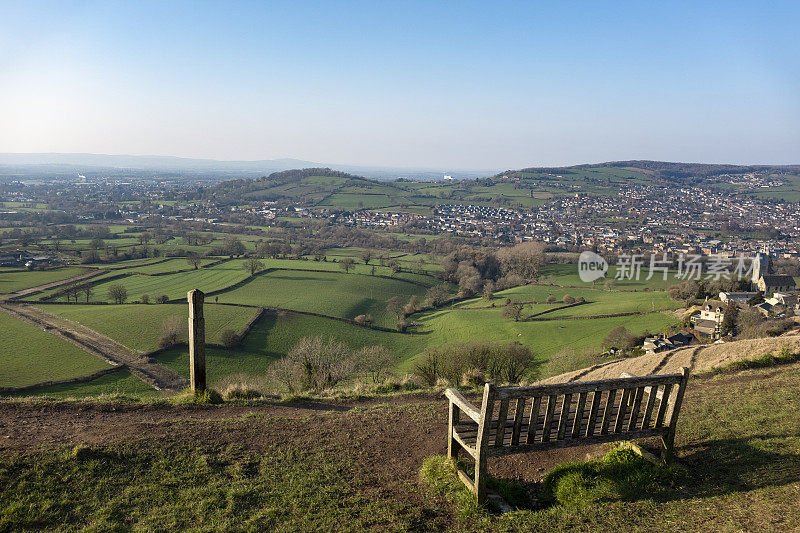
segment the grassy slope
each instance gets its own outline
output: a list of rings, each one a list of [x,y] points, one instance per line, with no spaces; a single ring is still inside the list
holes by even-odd
[[[51,334],[18,320],[3,312],[0,312],[0,373],[0,387],[15,387],[24,386],[48,380],[58,380],[86,375],[110,367],[106,362]]]
[[[379,344],[387,346],[397,355],[399,361],[411,353],[416,353],[424,347],[424,337],[377,331],[325,318],[288,313],[282,313],[278,316],[267,316],[261,320],[247,338],[242,349],[230,351],[211,348],[207,350],[207,371],[209,382],[213,384],[227,376],[242,373],[250,375],[263,375],[271,363],[291,350],[302,337],[318,335],[337,339],[355,349],[360,347]],[[183,348],[178,348],[156,355],[159,361],[184,376],[188,376],[188,351]]]
[[[155,398],[162,394],[146,384],[126,370],[120,371],[102,376],[88,382],[48,386],[36,390],[34,395],[58,398],[77,398],[96,397],[104,395],[122,394],[142,399]],[[17,396],[27,396],[31,393],[25,393]]]
[[[41,271],[4,271],[0,272],[0,294],[11,293],[23,289],[57,281],[79,275],[85,272],[85,269],[74,267],[66,267],[57,269]]]
[[[390,316],[386,311],[386,301],[398,295],[406,302],[411,295],[424,296],[425,288],[398,280],[389,280],[377,277],[354,274],[280,271],[275,271],[260,275],[246,284],[232,291],[219,295],[219,302],[241,303],[313,312],[351,319],[358,315],[371,313],[378,325],[389,326],[396,324],[396,317]]]
[[[220,289],[234,284],[246,278],[248,274],[241,266],[241,261],[232,261],[211,267],[186,272],[157,276],[150,276],[135,274],[119,279],[97,284],[93,290],[92,301],[108,301],[108,290],[112,285],[121,284],[127,289],[128,299],[137,300],[144,294],[150,295],[151,299],[157,295],[166,294],[170,299],[185,297],[187,292],[195,287],[207,292]]]
[[[187,306],[182,304],[132,305],[59,305],[39,305],[48,312],[63,316],[106,335],[135,350],[148,351],[157,348],[158,339],[162,334],[162,325],[167,318],[174,317],[185,320],[187,316]],[[241,330],[255,315],[256,309],[211,304],[205,305],[206,335],[207,342],[219,344],[221,332],[226,329]]]
[[[587,531],[788,531],[800,529],[800,509],[797,505],[800,458],[800,400],[795,392],[800,386],[800,364],[690,381],[677,433],[677,456],[686,473],[674,486],[664,486],[657,495],[647,492],[613,494],[598,503],[556,506],[538,510],[521,509],[501,516],[450,503],[463,486],[452,476],[444,496],[434,494],[416,480],[420,465],[432,447],[419,439],[440,439],[438,432],[399,443],[390,428],[392,454],[402,450],[413,458],[404,461],[403,472],[384,467],[388,443],[372,445],[353,439],[356,428],[374,429],[387,419],[409,426],[434,425],[441,430],[446,415],[442,400],[360,406],[356,409],[310,412],[296,419],[257,409],[241,416],[241,410],[199,423],[190,411],[177,411],[152,429],[171,436],[163,442],[143,436],[99,446],[34,446],[18,452],[0,452],[0,529],[81,528],[88,524],[97,529],[205,528],[223,530],[315,531],[320,530]],[[537,476],[535,465],[520,467],[523,477]],[[271,432],[267,442],[252,443],[264,432]]]

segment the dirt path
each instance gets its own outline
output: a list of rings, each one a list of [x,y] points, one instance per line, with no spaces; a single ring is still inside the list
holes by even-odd
[[[85,280],[99,275],[104,272],[100,270],[92,270],[83,274],[37,286],[24,289],[6,295],[3,299],[8,300],[18,299],[54,288],[71,284],[72,283]]]
[[[800,350],[800,336],[783,336],[770,338],[751,339],[715,344],[692,345],[663,352],[631,358],[611,360],[583,369],[547,378],[543,383],[555,383],[618,378],[624,372],[636,375],[662,374],[679,372],[681,367],[688,367],[694,373],[703,372],[724,366],[736,361],[756,359],[768,353],[777,354],[785,348],[793,352]]]
[[[26,304],[14,304],[4,301],[0,306],[1,310],[23,321],[59,337],[112,364],[126,366],[131,373],[152,387],[158,390],[178,390],[186,387],[186,380],[168,368],[148,358],[138,354],[116,341],[85,326]]]

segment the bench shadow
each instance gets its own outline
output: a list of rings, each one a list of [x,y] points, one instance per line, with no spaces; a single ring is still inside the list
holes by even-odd
[[[637,496],[626,498],[622,501],[651,500],[661,502],[680,500],[692,497],[710,497],[750,491],[770,487],[777,487],[797,483],[800,479],[800,454],[769,451],[753,445],[753,442],[775,439],[800,438],[800,434],[792,435],[765,435],[751,437],[714,440],[677,447],[676,466],[685,472],[685,477],[674,487],[668,487],[656,494],[644,492]],[[531,499],[530,505],[514,505],[519,508],[541,508],[537,502],[542,482],[535,479],[545,472],[535,472],[535,463],[531,463],[532,470],[519,477],[513,478],[489,471],[490,484],[515,485],[528,493]],[[656,451],[655,446],[646,446],[652,451]],[[465,461],[471,466],[471,461]]]

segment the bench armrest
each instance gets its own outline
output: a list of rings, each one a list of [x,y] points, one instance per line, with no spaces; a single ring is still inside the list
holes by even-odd
[[[481,411],[474,406],[456,389],[449,388],[445,392],[445,396],[476,423],[480,423],[481,415]]]

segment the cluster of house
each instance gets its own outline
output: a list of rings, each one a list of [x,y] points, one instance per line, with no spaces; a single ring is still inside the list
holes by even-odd
[[[32,268],[58,264],[62,262],[60,259],[42,255],[36,255],[23,250],[19,250],[12,252],[3,252],[0,256],[0,267],[13,268]]]
[[[739,292],[721,292],[718,299],[706,299],[699,313],[691,318],[695,331],[701,335],[713,338],[719,338],[727,307],[732,304],[739,308],[751,307],[757,310],[766,317],[784,315],[788,311],[799,311],[797,289],[794,277],[787,275],[778,275],[769,273],[769,261],[767,256],[759,254],[754,262],[753,272],[751,280],[751,291]]]
[[[728,306],[732,304],[739,308],[751,307],[757,310],[765,317],[783,317],[790,310],[800,315],[800,301],[795,281],[793,276],[770,274],[768,257],[759,254],[754,264],[751,282],[751,291],[737,292],[720,292],[719,299],[706,299],[698,313],[690,318],[693,332],[682,331],[670,336],[660,335],[646,338],[642,347],[645,352],[649,354],[684,346],[690,344],[695,336],[716,339],[721,337],[723,323]]]

